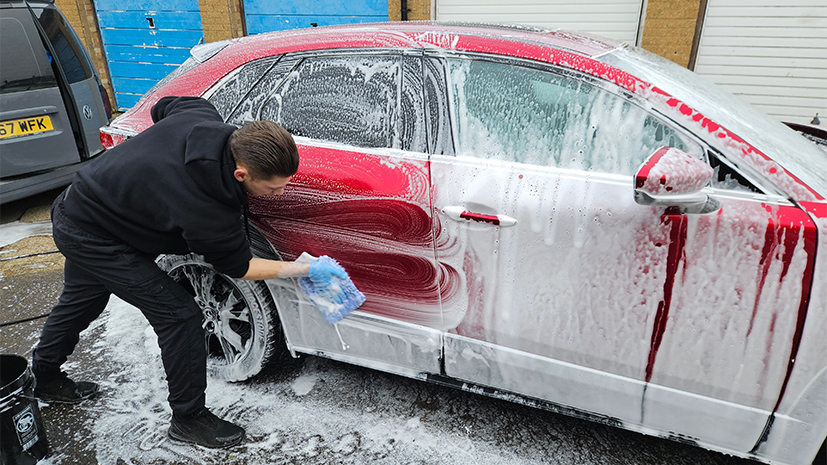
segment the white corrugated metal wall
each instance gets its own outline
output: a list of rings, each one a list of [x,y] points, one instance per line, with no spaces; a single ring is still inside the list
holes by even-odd
[[[806,123],[818,112],[823,121],[827,114],[827,0],[789,0],[783,3],[778,0],[708,0],[706,14],[696,60],[695,72],[720,85],[746,101],[779,120]]]
[[[633,44],[637,43],[640,14],[643,0],[581,0],[574,2],[566,0],[435,0],[435,19],[445,21],[468,21],[515,24],[589,32]]]

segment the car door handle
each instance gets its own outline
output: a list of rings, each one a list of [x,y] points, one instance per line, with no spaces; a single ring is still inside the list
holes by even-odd
[[[447,206],[442,208],[442,212],[450,218],[457,221],[465,220],[472,221],[489,223],[500,226],[511,226],[517,223],[517,219],[504,215],[490,215],[466,211],[462,206]]]

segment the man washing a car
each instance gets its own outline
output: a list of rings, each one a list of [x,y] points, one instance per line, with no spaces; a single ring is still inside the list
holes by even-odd
[[[344,272],[324,263],[302,264],[253,258],[245,231],[247,196],[280,195],[298,169],[299,155],[291,134],[275,123],[257,120],[238,129],[225,123],[210,102],[196,97],[164,97],[150,111],[155,124],[137,136],[112,149],[78,173],[72,185],[57,198],[52,208],[53,239],[66,258],[64,288],[59,301],[47,319],[31,362],[37,383],[34,395],[47,402],[76,403],[96,395],[99,386],[90,382],[75,382],[59,369],[79,341],[79,333],[102,313],[112,293],[141,310],[156,332],[169,387],[169,401],[173,414],[168,434],[172,439],[214,448],[234,446],[244,440],[244,429],[214,416],[205,406],[207,352],[202,325],[202,312],[190,294],[154,264],[158,254],[198,253],[219,272],[238,279],[255,280],[305,276],[322,285]]]

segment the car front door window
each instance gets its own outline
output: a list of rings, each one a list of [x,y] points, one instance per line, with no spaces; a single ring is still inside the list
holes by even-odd
[[[702,148],[661,122],[648,112],[626,99],[583,81],[543,70],[503,63],[480,60],[450,59],[450,78],[459,154],[535,165],[568,168],[615,174],[632,175],[642,162],[658,148],[665,146],[675,147],[702,158]]]

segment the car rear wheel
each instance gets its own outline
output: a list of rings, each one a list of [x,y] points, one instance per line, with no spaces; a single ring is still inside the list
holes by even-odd
[[[162,255],[158,260],[158,265],[191,294],[204,313],[203,325],[208,353],[207,370],[212,377],[228,381],[242,381],[255,376],[271,361],[279,359],[286,353],[284,338],[274,301],[265,283],[260,281],[237,280],[216,271],[197,254],[182,255]]]

